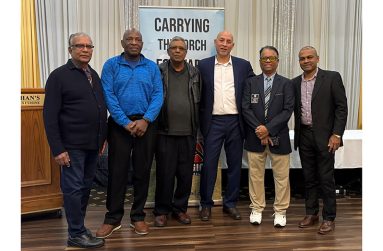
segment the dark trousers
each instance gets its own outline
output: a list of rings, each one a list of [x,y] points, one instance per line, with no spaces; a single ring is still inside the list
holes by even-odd
[[[305,186],[305,197],[306,215],[317,215],[319,211],[319,196],[321,191],[323,202],[323,206],[322,215],[324,220],[334,220],[336,216],[336,195],[335,190],[334,167],[334,155],[326,150],[319,150],[316,143],[312,129],[308,128],[302,128],[300,134],[299,152],[303,171]]]
[[[216,116],[213,116],[208,134],[204,138],[204,162],[201,171],[200,191],[201,199],[200,203],[202,207],[212,207],[214,204],[212,197],[217,175],[217,169],[219,157],[223,144],[225,149],[228,168],[227,173],[227,183],[225,195],[223,201],[223,205],[230,208],[235,207],[239,197],[240,181],[240,175],[242,163],[243,143],[243,139],[241,135],[238,115],[220,115]]]
[[[60,183],[64,201],[64,206],[68,228],[68,234],[72,237],[76,237],[85,233],[86,229],[84,225],[84,220],[92,183],[97,168],[98,150],[68,150],[68,154],[70,159],[70,167],[61,167],[61,172]]]
[[[155,204],[154,215],[166,215],[171,212],[179,213],[187,211],[188,201],[190,195],[192,183],[193,169],[196,140],[195,136],[179,136],[157,135],[156,160],[156,183]],[[174,191],[175,180],[176,179],[176,188]]]
[[[154,154],[156,134],[156,123],[149,124],[146,133],[141,137],[134,137],[124,128],[116,123],[110,115],[108,122],[108,142],[109,146],[108,159],[108,166],[109,170],[108,177],[108,185],[106,206],[108,211],[105,215],[104,223],[115,225],[120,223],[124,214],[124,203],[130,163],[130,158],[132,158],[133,170],[133,177],[134,199],[131,210],[130,217],[132,222],[143,221],[145,217],[144,207],[147,198],[150,178],[150,172]]]

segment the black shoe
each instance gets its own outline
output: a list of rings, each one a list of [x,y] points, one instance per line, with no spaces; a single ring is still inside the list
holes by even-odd
[[[236,207],[229,208],[227,207],[223,207],[223,212],[229,215],[229,216],[235,220],[240,220],[241,218],[241,216],[239,212]]]
[[[105,241],[102,239],[96,238],[92,236],[89,236],[87,233],[83,234],[83,235],[75,237],[69,237],[67,243],[68,247],[90,248],[96,248],[104,246]]]
[[[211,213],[211,208],[206,207],[202,207],[200,213],[200,219],[203,221],[208,221],[210,219]]]

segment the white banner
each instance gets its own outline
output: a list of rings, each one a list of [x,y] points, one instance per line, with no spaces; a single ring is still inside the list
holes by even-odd
[[[186,61],[196,66],[199,60],[216,54],[214,44],[214,40],[219,32],[224,30],[224,8],[191,8],[157,7],[139,6],[140,31],[144,41],[142,53],[144,56],[152,60],[158,64],[162,63],[164,59],[168,59],[167,50],[170,40],[175,36],[181,36],[186,40],[188,49]]]

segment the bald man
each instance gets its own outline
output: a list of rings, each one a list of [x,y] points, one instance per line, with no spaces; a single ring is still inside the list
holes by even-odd
[[[225,148],[228,167],[227,174],[227,184],[223,201],[223,212],[227,214],[232,218],[236,220],[242,219],[236,207],[239,196],[240,176],[242,161],[244,135],[243,122],[241,114],[241,107],[242,93],[245,80],[250,77],[255,76],[250,62],[230,55],[234,45],[233,35],[227,31],[219,32],[214,42],[216,50],[216,55],[199,61],[198,67],[200,71],[202,79],[202,89],[200,107],[200,127],[204,140],[204,164],[201,171],[200,192],[201,199],[200,204],[200,219],[203,221],[209,221],[211,214],[211,208],[214,204],[212,199],[217,173],[217,166],[219,157],[223,144]]]

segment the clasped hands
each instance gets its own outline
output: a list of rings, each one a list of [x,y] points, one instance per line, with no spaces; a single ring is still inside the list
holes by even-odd
[[[144,135],[146,131],[148,126],[148,121],[147,123],[144,119],[140,119],[138,120],[132,121],[126,126],[125,127],[126,130],[130,132],[130,134],[134,137],[140,137]]]
[[[262,146],[263,145],[266,145],[271,144],[269,145],[273,146],[273,143],[269,135],[268,129],[263,125],[259,125],[255,130],[255,132],[257,136],[261,141]]]

